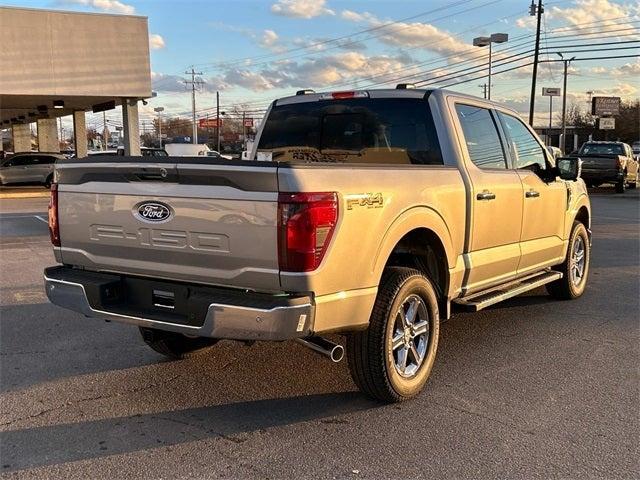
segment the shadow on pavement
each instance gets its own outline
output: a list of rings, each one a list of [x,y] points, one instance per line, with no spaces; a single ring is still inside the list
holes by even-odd
[[[42,466],[82,460],[88,460],[104,456],[138,451],[216,437],[236,443],[243,443],[246,439],[245,434],[269,428],[322,419],[381,407],[355,392],[338,393],[270,399],[179,410],[86,422],[7,431],[0,434],[2,449],[2,471],[6,472]]]

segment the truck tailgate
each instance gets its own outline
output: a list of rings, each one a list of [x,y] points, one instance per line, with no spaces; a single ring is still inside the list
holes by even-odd
[[[169,158],[159,163],[146,163],[126,157],[118,161],[89,161],[60,164],[57,169],[59,214],[62,262],[92,270],[131,274],[214,285],[218,284],[256,290],[277,291],[279,287],[277,244],[277,166],[257,166],[253,162],[214,164],[203,159]]]

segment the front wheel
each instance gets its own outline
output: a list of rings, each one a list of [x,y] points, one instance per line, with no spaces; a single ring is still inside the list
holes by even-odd
[[[182,334],[143,327],[139,327],[140,332],[145,343],[155,351],[172,359],[182,359],[203,351],[217,342],[216,339],[201,337],[188,337]]]
[[[567,255],[564,262],[554,269],[564,274],[562,278],[547,285],[546,288],[549,294],[555,298],[563,300],[574,299],[580,297],[584,292],[589,271],[590,253],[589,237],[585,225],[575,220],[569,240]]]
[[[429,279],[420,272],[409,268],[393,267],[386,270],[383,276],[367,330],[351,334],[347,341],[347,353],[350,372],[354,381],[361,391],[379,401],[390,403],[402,401],[416,396],[423,388],[429,376],[435,360],[439,333],[439,316],[437,296]]]

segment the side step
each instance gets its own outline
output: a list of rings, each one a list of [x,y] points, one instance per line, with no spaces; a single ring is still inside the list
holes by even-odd
[[[545,271],[543,272],[538,272],[532,275],[491,288],[453,301],[457,305],[468,311],[478,311],[505,300],[516,296],[562,278],[562,273],[553,271]]]

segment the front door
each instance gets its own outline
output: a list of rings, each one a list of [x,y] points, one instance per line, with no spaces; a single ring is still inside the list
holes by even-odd
[[[469,237],[465,249],[465,258],[468,276],[463,287],[465,295],[503,282],[517,275],[517,270],[520,259],[520,238],[523,207],[523,188],[518,172],[508,167],[505,150],[498,132],[497,119],[492,111],[483,107],[457,103],[455,109],[461,132],[464,138],[465,162],[471,184]]]
[[[521,245],[521,257],[518,269],[520,275],[560,263],[563,259],[565,248],[563,237],[565,229],[564,223],[567,209],[567,188],[565,182],[548,173],[551,165],[547,158],[546,150],[531,131],[519,118],[503,112],[497,112],[508,142],[513,166],[523,184],[523,217],[520,241]]]

